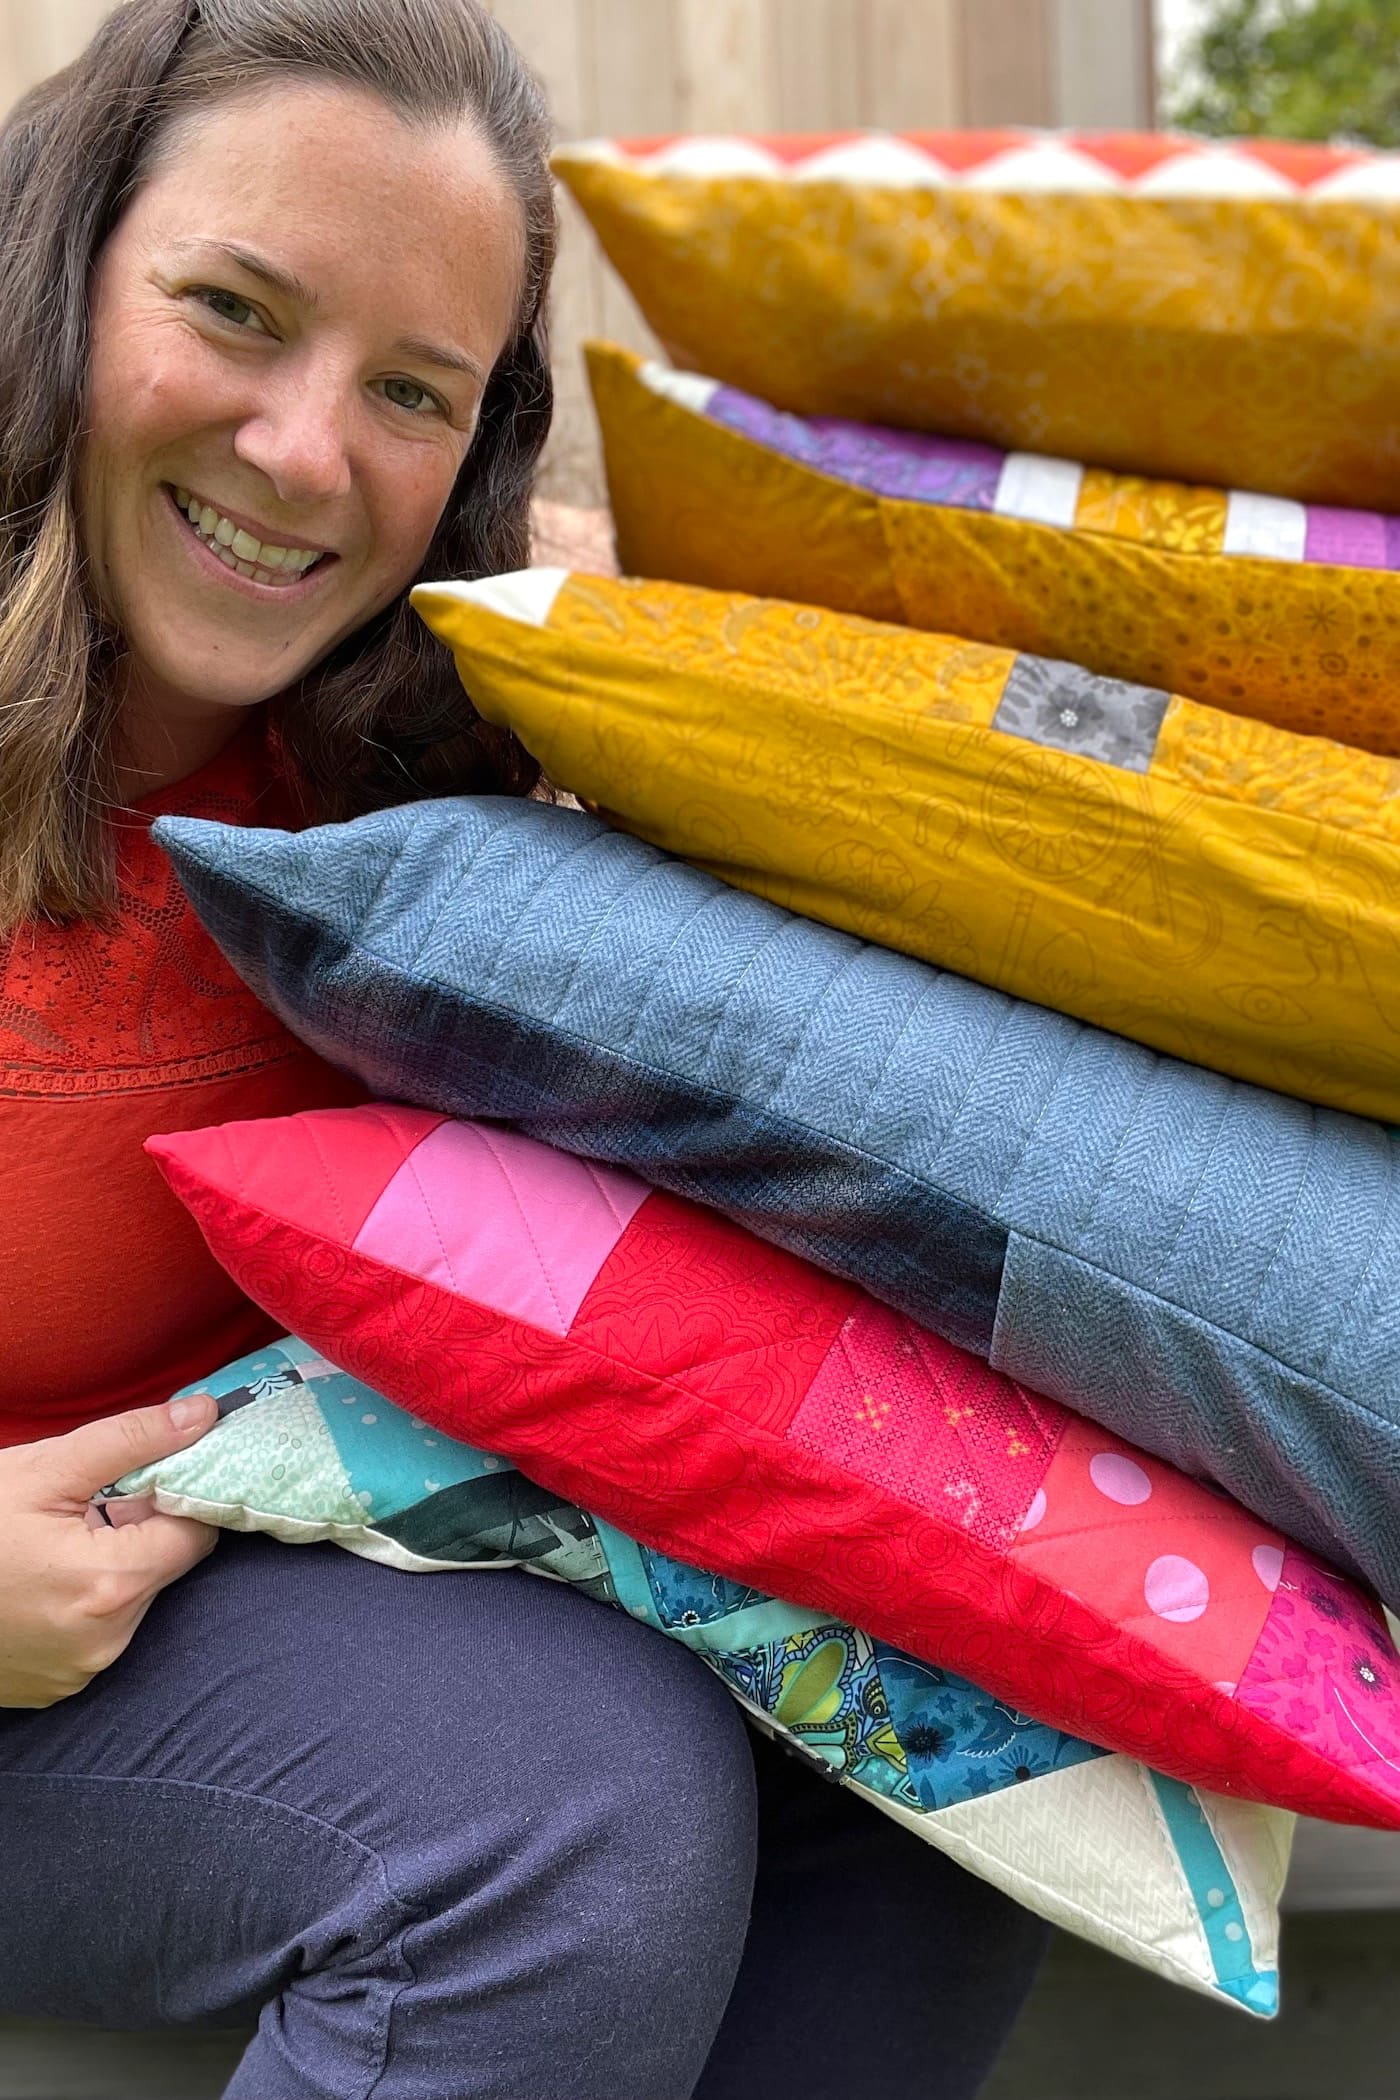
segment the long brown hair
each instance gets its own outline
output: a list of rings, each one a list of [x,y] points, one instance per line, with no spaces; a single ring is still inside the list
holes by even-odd
[[[21,100],[0,132],[0,935],[32,914],[91,915],[112,901],[111,817],[118,767],[116,677],[122,647],[87,588],[73,495],[89,364],[89,280],[101,247],[177,121],[262,81],[291,75],[369,89],[411,120],[477,123],[523,210],[526,258],[517,327],[486,388],[476,436],[419,574],[469,576],[505,572],[528,562],[529,493],[553,408],[544,304],[558,236],[548,163],[549,121],[541,94],[508,36],[477,0],[127,0],[102,25],[81,57]],[[530,791],[537,770],[512,738],[482,722],[465,699],[451,661],[403,599],[347,639],[275,707],[281,742],[320,816],[334,819],[427,793]]]

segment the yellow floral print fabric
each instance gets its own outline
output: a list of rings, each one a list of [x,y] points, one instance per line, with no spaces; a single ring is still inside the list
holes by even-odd
[[[1226,715],[1164,692],[1097,679],[1078,667],[791,603],[576,574],[563,580],[543,625],[492,608],[494,585],[423,587],[414,600],[434,631],[453,647],[466,688],[487,718],[512,727],[556,781],[639,835],[792,909],[1242,1079],[1393,1122],[1400,1118],[1400,764]]]
[[[555,164],[650,325],[675,361],[790,410],[932,430],[1163,478],[1257,490],[1305,501],[1392,509],[1400,492],[1400,217],[1393,206],[1317,199],[1028,193],[654,171],[563,148]]]
[[[1400,756],[1400,573],[1223,553],[1226,493],[1090,471],[1083,478],[1072,528],[887,496],[835,479],[653,391],[639,376],[641,360],[613,347],[592,345],[589,358],[622,567],[629,573],[794,599],[1080,663],[1106,676],[1159,686],[1302,735],[1322,736],[1385,755]]]

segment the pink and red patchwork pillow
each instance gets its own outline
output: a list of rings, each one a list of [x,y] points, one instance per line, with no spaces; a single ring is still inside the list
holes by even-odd
[[[270,1313],[349,1372],[450,1434],[504,1454],[546,1488],[589,1506],[648,1545],[796,1602],[819,1606],[973,1680],[1020,1710],[1200,1786],[1342,1821],[1400,1828],[1400,1663],[1374,1600],[1227,1499],[1113,1438],[857,1291],[700,1208],[512,1133],[404,1107],[322,1111],[151,1139],[149,1149],[237,1282]]]

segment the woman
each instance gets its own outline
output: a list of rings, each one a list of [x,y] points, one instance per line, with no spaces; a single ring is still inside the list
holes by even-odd
[[[264,1322],[215,1271],[139,1151],[147,1133],[349,1098],[348,1084],[292,1043],[234,980],[184,907],[147,833],[158,809],[287,824],[443,791],[528,791],[526,755],[475,719],[405,600],[418,576],[507,570],[525,560],[528,490],[551,410],[542,307],[555,241],[543,108],[516,54],[476,0],[130,0],[77,65],[32,95],[0,136],[0,513],[0,1279],[0,1848],[0,2008],[121,2025],[258,2022],[229,2092],[244,2099],[681,2100],[681,2095],[972,2094],[1020,2001],[1041,1942],[1026,1916],[773,1751],[751,1745],[728,1697],[694,1658],[576,1594],[516,1575],[412,1581],[324,1548],[292,1551],[156,1515],[117,1531],[95,1523],[89,1498],[113,1476],[203,1435],[209,1410],[163,1396],[265,1338]]]

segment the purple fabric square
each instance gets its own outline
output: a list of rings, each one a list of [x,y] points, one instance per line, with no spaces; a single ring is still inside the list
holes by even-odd
[[[831,418],[800,418],[733,389],[720,386],[712,397],[707,412],[712,419],[760,444],[841,481],[881,495],[938,505],[992,511],[1006,454],[976,442],[940,438]]]
[[[1308,506],[1304,558],[1307,562],[1352,567],[1383,568],[1395,566],[1388,557],[1388,537],[1399,521],[1366,511],[1320,506]]]

